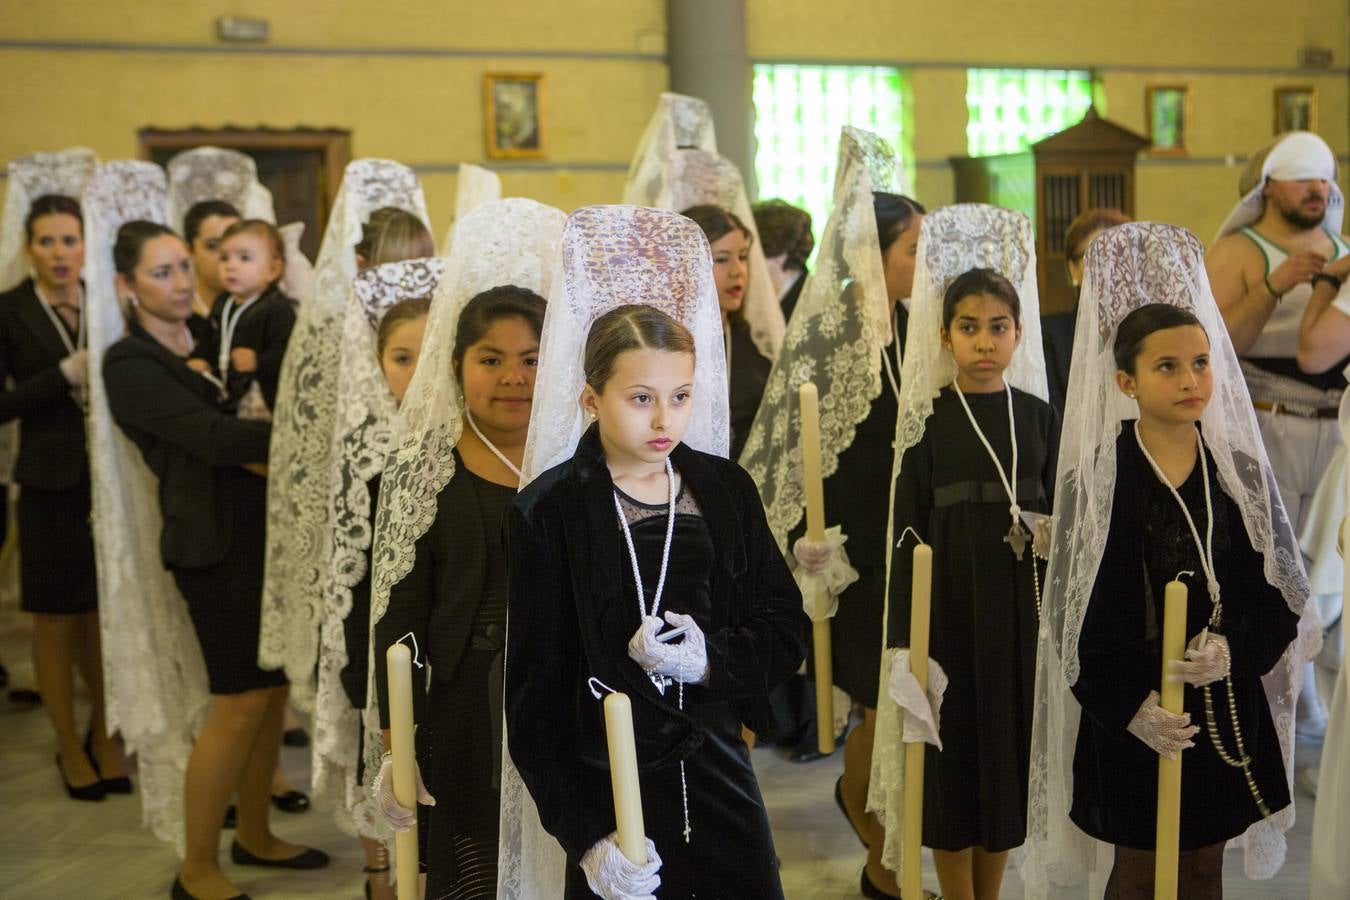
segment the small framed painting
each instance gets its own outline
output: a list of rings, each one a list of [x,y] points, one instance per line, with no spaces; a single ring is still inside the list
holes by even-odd
[[[486,74],[484,78],[486,153],[489,158],[545,158],[545,82],[543,74]]]
[[[1279,86],[1274,90],[1275,133],[1279,134],[1294,130],[1315,131],[1317,127],[1317,99],[1316,88],[1310,85]]]
[[[1151,152],[1156,155],[1183,155],[1187,154],[1186,131],[1190,114],[1188,87],[1183,85],[1153,85],[1146,88],[1146,111],[1148,131],[1151,142]]]

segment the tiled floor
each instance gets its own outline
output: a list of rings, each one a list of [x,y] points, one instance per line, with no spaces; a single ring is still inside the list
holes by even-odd
[[[49,728],[41,710],[19,711],[0,699],[0,896],[9,900],[76,898],[82,900],[167,897],[176,862],[173,852],[140,827],[137,797],[117,797],[100,804],[78,803],[65,799],[53,763]],[[832,785],[842,766],[840,756],[802,766],[788,763],[776,750],[756,749],[755,762],[770,811],[784,872],[785,893],[792,900],[834,900],[857,897],[858,876],[863,858],[859,845],[832,801]],[[322,847],[335,857],[332,867],[320,873],[270,873],[255,869],[230,869],[232,877],[256,898],[358,898],[362,895],[361,854],[355,841],[341,834],[323,810],[296,816],[276,815],[278,833],[289,839]],[[1229,858],[1226,898],[1306,898],[1312,803],[1306,796],[1298,797],[1298,823],[1291,837],[1288,862],[1277,880],[1254,884],[1240,878],[1240,860]],[[0,632],[0,654],[17,682],[28,681],[27,649],[23,633],[11,628]],[[287,769],[300,778],[307,768],[307,750],[286,750]],[[1002,896],[1010,900],[1024,897],[1015,872],[1009,873]],[[937,884],[929,863],[925,884],[936,890]]]

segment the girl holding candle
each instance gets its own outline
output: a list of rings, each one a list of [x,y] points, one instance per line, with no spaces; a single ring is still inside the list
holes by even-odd
[[[797,590],[765,523],[752,481],[722,456],[727,446],[726,379],[718,308],[706,241],[695,224],[676,214],[634,207],[592,207],[569,216],[563,239],[562,294],[550,301],[524,473],[534,480],[507,510],[511,619],[507,640],[506,703],[509,750],[547,829],[569,857],[566,897],[651,897],[659,883],[661,897],[782,897],[769,822],[739,728],[765,722],[768,692],[796,670],[803,658],[806,622]],[[601,703],[591,697],[609,688],[630,694],[648,852],[645,866],[626,860],[618,846]],[[583,432],[583,411],[594,423]]]
[[[1084,835],[1115,846],[1104,895],[1111,900],[1153,897],[1156,841],[1179,841],[1179,897],[1221,897],[1225,843],[1248,832],[1248,874],[1270,863],[1284,820],[1291,818],[1289,779],[1281,746],[1292,727],[1293,696],[1282,698],[1284,712],[1274,717],[1261,676],[1299,656],[1298,615],[1308,589],[1260,440],[1238,364],[1209,290],[1198,240],[1178,227],[1143,223],[1122,225],[1096,238],[1089,247],[1067,413],[1074,437],[1066,442],[1046,600],[1046,665],[1041,672],[1037,741],[1072,763],[1071,820]],[[1184,682],[1184,713],[1172,714],[1158,706],[1164,586],[1175,578],[1188,586],[1185,660],[1172,661],[1170,677]],[[1047,822],[1059,818],[1040,786],[1061,784],[1070,772],[1049,770],[1032,797],[1032,891],[1049,856],[1074,858],[1074,847]],[[1180,834],[1156,834],[1159,758],[1182,754]],[[1062,713],[1080,706],[1075,730]]]
[[[1058,433],[1057,418],[1045,400],[1045,376],[1037,324],[1034,245],[1029,221],[1021,214],[989,206],[959,205],[928,214],[921,228],[902,389],[893,502],[893,535],[898,541],[909,528],[933,548],[929,686],[939,668],[948,679],[936,743],[925,755],[922,843],[932,849],[943,895],[964,900],[990,900],[998,895],[1008,851],[1024,842],[1039,574],[1025,513],[1049,513]],[[891,553],[887,646],[909,646],[913,544],[912,535]],[[902,749],[895,731],[878,724],[873,784],[891,786]],[[883,815],[889,842],[901,838],[897,818],[904,810],[887,796]],[[886,686],[897,704],[903,704],[893,672]]]

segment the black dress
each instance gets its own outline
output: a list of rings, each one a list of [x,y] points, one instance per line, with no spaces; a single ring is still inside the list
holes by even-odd
[[[730,337],[729,386],[731,440],[731,459],[738,459],[746,441],[758,410],[773,363],[763,356],[754,342],[748,324],[742,320],[732,319],[728,326]]]
[[[685,685],[682,710],[676,685],[660,693],[626,651],[640,620],[631,564],[616,513],[614,489],[594,427],[584,435],[573,459],[541,475],[513,501],[508,512],[511,612],[507,659],[506,684],[508,735],[512,757],[538,807],[542,826],[557,838],[569,858],[567,897],[591,897],[577,863],[588,849],[616,829],[601,705],[591,694],[592,679],[628,694],[632,702],[645,827],[662,859],[660,898],[775,898],[783,895],[767,816],[739,729],[742,722],[758,731],[768,715],[767,693],[802,664],[807,623],[795,585],[769,532],[753,481],[735,464],[677,445],[671,456],[689,498],[677,519],[662,607],[693,614],[706,636],[710,680],[704,685]],[[664,514],[636,521],[631,528],[646,591],[654,593],[666,523]],[[691,842],[686,843],[680,771],[684,761]]]
[[[25,612],[64,615],[91,613],[97,610],[97,581],[90,515],[91,489],[83,412],[78,389],[70,387],[58,365],[70,352],[61,336],[62,331],[73,345],[78,337],[58,314],[56,325],[44,309],[31,278],[0,296],[0,423],[19,420],[18,451],[13,478],[21,487],[17,510],[20,550],[21,607]],[[12,378],[13,387],[3,387]]]
[[[109,347],[102,367],[110,409],[119,427],[137,447],[158,481],[163,528],[159,539],[163,564],[173,572],[199,638],[212,694],[232,694],[285,684],[285,672],[263,670],[257,665],[266,525],[266,480],[242,468],[245,463],[266,463],[270,436],[268,423],[242,420],[218,411],[215,387],[134,323],[126,337]]]
[[[1117,444],[1117,474],[1109,534],[1078,642],[1080,674],[1072,692],[1083,707],[1073,765],[1074,795],[1071,818],[1084,832],[1104,842],[1151,851],[1155,841],[1158,755],[1125,729],[1149,693],[1159,688],[1164,587],[1179,573],[1203,571],[1190,529],[1172,495],[1158,479],[1139,448],[1131,421],[1125,423]],[[1236,505],[1223,490],[1207,448],[1214,513],[1213,553],[1223,607],[1221,632],[1229,642],[1233,685],[1241,731],[1257,786],[1270,812],[1282,810],[1290,801],[1283,756],[1260,677],[1271,670],[1296,635],[1298,618],[1264,575],[1264,557],[1253,548]],[[1195,747],[1182,752],[1180,850],[1193,850],[1235,838],[1262,817],[1241,771],[1221,761],[1207,733],[1202,689],[1187,685],[1184,691],[1184,708],[1201,730],[1194,738]],[[1187,642],[1207,625],[1211,610],[1203,575],[1184,575],[1188,589]],[[1203,539],[1207,525],[1202,469],[1198,463],[1179,491]],[[1226,688],[1218,681],[1210,687],[1220,733],[1228,754],[1235,750]]]
[[[439,803],[422,809],[426,833],[427,898],[492,898],[496,896],[500,792],[502,697],[502,669],[507,607],[507,564],[501,530],[505,509],[517,491],[470,473],[456,453],[456,474],[439,494],[436,521],[416,544],[414,568],[391,589],[388,610],[374,627],[378,660],[390,645],[412,633],[430,665],[431,678],[424,695],[418,697],[418,753],[426,786]],[[382,725],[388,726],[388,690],[385,666],[376,666]]]
[[[923,845],[955,852],[973,846],[997,853],[1023,844],[1025,838],[1037,629],[1033,550],[1028,542],[1021,562],[1003,539],[1011,525],[1009,502],[998,473],[950,386],[937,397],[922,440],[905,453],[896,485],[895,534],[912,526],[933,549],[930,654],[950,678],[939,718],[943,751],[928,745],[925,763]],[[1058,439],[1055,413],[1047,403],[1015,389],[1013,399],[1019,456],[1016,485],[1019,505],[1025,511],[1050,513]],[[913,536],[893,555],[888,645],[903,647],[909,643]],[[1012,457],[1005,392],[965,394],[973,415],[1005,468]]]

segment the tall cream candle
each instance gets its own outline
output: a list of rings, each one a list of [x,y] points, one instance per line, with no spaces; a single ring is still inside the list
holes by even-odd
[[[396,643],[389,647],[386,653],[388,681],[390,732],[390,749],[392,754],[394,795],[399,805],[416,811],[417,805],[412,669],[410,651],[404,644]],[[415,820],[410,829],[395,835],[398,900],[419,900],[418,830]]]
[[[905,743],[904,806],[901,883],[902,897],[924,897],[921,875],[925,742]],[[917,544],[913,554],[909,647],[911,672],[926,692],[928,681],[928,666],[931,611],[932,548],[925,544]]]
[[[612,692],[603,701],[618,843],[623,854],[632,862],[645,865],[647,861],[644,824],[637,764],[630,698],[625,693]]]
[[[812,382],[804,382],[799,389],[800,425],[800,445],[802,460],[804,493],[806,502],[806,536],[810,540],[819,542],[825,540],[825,524],[820,439],[818,390]],[[829,620],[813,621],[813,645],[816,694],[816,708],[818,752],[829,755],[834,749],[832,649]]]
[[[1182,769],[1182,755],[1179,751],[1175,759],[1159,758],[1159,770],[1155,854],[1155,900],[1178,900],[1179,837]],[[1186,647],[1187,587],[1182,582],[1174,580],[1165,587],[1162,651],[1161,707],[1179,715],[1184,709],[1184,683],[1169,679],[1170,661],[1183,659]]]

